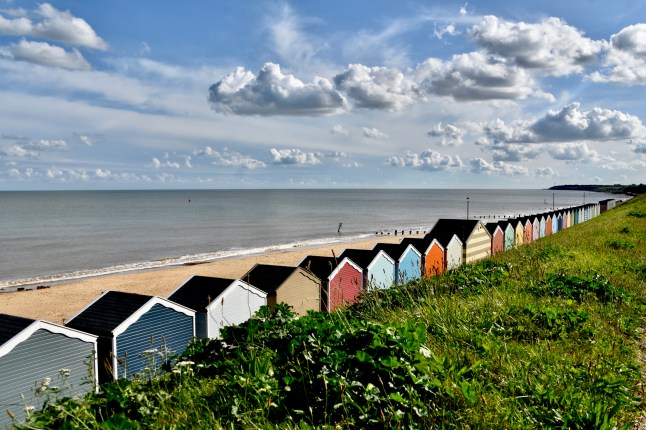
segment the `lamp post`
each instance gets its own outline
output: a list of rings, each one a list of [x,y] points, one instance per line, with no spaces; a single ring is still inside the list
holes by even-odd
[[[466,218],[469,219],[469,198],[467,195],[466,199],[467,205],[467,214]]]
[[[554,204],[555,199],[555,195],[553,192],[553,202],[552,209],[554,212],[555,208],[555,202]]]

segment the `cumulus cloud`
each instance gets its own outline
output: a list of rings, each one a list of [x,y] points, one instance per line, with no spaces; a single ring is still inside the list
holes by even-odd
[[[447,25],[434,29],[433,36],[438,39],[440,39],[440,40],[446,35],[454,36],[460,34],[460,32],[456,30],[456,28],[454,24],[447,24]]]
[[[39,153],[35,151],[27,149],[20,145],[12,145],[4,149],[0,148],[0,155],[11,157],[24,158],[37,158],[39,155]]]
[[[94,171],[96,178],[101,179],[110,179],[112,175],[112,173],[110,170],[106,169],[105,170],[99,168]]]
[[[347,136],[350,134],[349,130],[348,130],[344,127],[340,125],[336,125],[331,128],[330,133],[335,134]]]
[[[557,172],[550,167],[546,167],[542,168],[536,168],[534,171],[534,176],[543,177],[547,177],[558,176],[558,172]]]
[[[510,22],[493,16],[485,16],[480,23],[470,29],[469,34],[474,41],[489,52],[510,60],[520,67],[530,69],[539,69],[548,75],[563,76],[575,73],[581,73],[585,67],[594,63],[598,55],[604,47],[604,42],[592,40],[583,36],[582,32],[558,18],[548,18],[539,23]]]
[[[51,45],[45,42],[34,42],[22,40],[18,43],[10,46],[9,51],[15,60],[27,62],[50,67],[57,67],[70,70],[90,70],[90,65],[78,50],[67,51],[61,47]]]
[[[553,96],[542,91],[528,72],[524,69],[505,60],[488,55],[483,52],[478,51],[464,54],[454,55],[450,61],[444,61],[434,58],[430,58],[418,65],[413,72],[418,91],[422,94],[429,94],[453,98],[458,101],[505,100],[524,99],[531,96],[554,100]]]
[[[447,170],[453,168],[460,168],[463,164],[459,156],[443,155],[430,149],[427,149],[419,154],[407,151],[403,157],[395,156],[389,157],[385,163],[393,167],[412,167],[421,170],[433,172]]]
[[[226,147],[223,148],[221,152],[214,150],[209,146],[208,146],[202,150],[195,152],[195,155],[208,157],[214,159],[213,164],[222,167],[229,167],[240,168],[249,170],[253,170],[266,167],[266,163],[246,155],[241,154]]]
[[[633,146],[633,151],[640,154],[646,154],[646,141],[630,141],[631,146]]]
[[[39,151],[65,151],[69,150],[69,145],[63,140],[50,140],[43,139],[36,141],[23,145],[24,149]]]
[[[179,169],[180,167],[179,163],[171,161],[167,159],[166,158],[163,162],[158,159],[159,158],[153,157],[152,162],[146,167],[151,167],[157,169],[168,168],[175,169]]]
[[[439,137],[440,139],[438,143],[441,146],[458,146],[463,143],[463,139],[464,131],[458,127],[452,124],[443,125],[442,122],[438,122],[430,131],[426,132],[429,137]]]
[[[503,161],[495,161],[490,163],[481,158],[474,158],[469,161],[471,170],[471,172],[478,174],[493,175],[516,176],[527,176],[529,172],[527,168],[520,166],[502,162]]]
[[[409,104],[413,103],[413,82],[404,76],[402,72],[394,68],[378,67],[369,67],[359,64],[351,64],[345,71],[334,77],[334,82],[338,90],[344,92],[354,103],[356,107],[371,109],[379,109],[398,110]]]
[[[362,132],[363,136],[370,139],[378,140],[387,139],[389,135],[381,131],[376,128],[362,127]]]
[[[271,148],[270,152],[272,156],[274,164],[287,165],[314,165],[321,164],[324,155],[318,152],[304,152],[299,149],[280,149]]]
[[[331,82],[326,79],[318,77],[310,83],[305,83],[292,75],[286,75],[281,72],[279,64],[266,63],[256,75],[240,67],[210,87],[209,92],[209,101],[213,109],[217,112],[244,115],[326,115],[339,113],[346,109],[346,102],[344,97],[336,90]]]
[[[49,40],[73,45],[102,50],[106,50],[108,47],[107,43],[101,39],[87,22],[81,18],[75,17],[68,11],[62,11],[58,10],[49,3],[41,3],[33,13],[42,19],[37,22],[32,22],[32,20],[24,16],[13,19],[8,19],[0,15],[0,35],[36,37]]]
[[[646,24],[641,23],[626,27],[618,33],[611,36],[604,63],[606,69],[602,72],[595,72],[590,76],[593,81],[602,82],[608,82],[627,85],[641,85],[646,84]]]
[[[548,153],[555,159],[559,160],[584,162],[596,162],[601,160],[598,153],[594,150],[590,150],[585,142],[570,142],[566,143],[549,145],[547,149]]]

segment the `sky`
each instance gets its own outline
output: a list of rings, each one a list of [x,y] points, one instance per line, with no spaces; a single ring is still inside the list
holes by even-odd
[[[557,184],[646,183],[646,2],[635,0],[388,1],[384,0],[337,1],[81,0],[43,2],[0,0],[0,190],[200,189],[255,188],[546,188]]]

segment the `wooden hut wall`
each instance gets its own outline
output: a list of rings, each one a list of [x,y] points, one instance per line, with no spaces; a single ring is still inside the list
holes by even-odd
[[[532,241],[537,241],[540,237],[540,222],[538,217],[533,217],[532,222]]]
[[[113,341],[115,357],[115,377],[120,378],[125,377],[130,378],[133,374],[142,372],[144,368],[150,366],[150,355],[144,352],[150,350],[156,350],[165,357],[172,354],[181,354],[194,336],[194,313],[179,309],[179,305],[171,306],[155,303],[152,307],[139,315],[135,315],[131,321],[124,322],[115,332]]]
[[[386,289],[392,287],[395,281],[395,262],[383,251],[379,251],[371,263],[368,265],[366,278],[367,282],[366,288]]]
[[[398,267],[397,282],[400,284],[404,284],[412,280],[420,279],[421,275],[421,271],[422,261],[420,252],[410,244],[403,253],[398,262]]]
[[[20,422],[26,418],[25,405],[30,405],[39,410],[48,396],[35,396],[34,391],[46,378],[50,379],[51,386],[57,386],[62,389],[61,396],[69,397],[82,396],[96,387],[96,337],[85,333],[40,321],[34,321],[32,324],[0,347],[0,428],[9,428],[12,422],[6,411],[10,411]]]
[[[448,270],[459,267],[463,264],[463,246],[457,235],[453,235],[452,239],[451,239],[446,247],[445,252],[445,268]]]
[[[545,236],[550,236],[552,233],[552,217],[551,215],[547,215],[545,218]]]
[[[505,233],[504,236],[505,240],[504,245],[504,250],[512,250],[515,245],[515,231],[511,222],[509,223],[508,223],[505,229]]]
[[[537,219],[539,219],[539,238],[542,238],[546,236],[546,231],[547,225],[546,218],[545,216],[541,216]]]
[[[335,269],[330,276],[328,283],[329,287],[328,308],[331,311],[348,304],[354,303],[361,292],[363,279],[363,270],[347,259],[344,259]]]
[[[514,247],[517,247],[523,244],[524,244],[525,237],[524,232],[524,225],[521,220],[516,222],[515,233],[515,238]]]
[[[477,225],[468,237],[465,244],[463,244],[464,251],[463,258],[463,262],[469,263],[481,260],[490,257],[491,251],[491,236],[483,223],[480,220]]]
[[[524,223],[524,232],[523,243],[527,244],[532,242],[533,238],[533,225],[529,219],[527,219]]]
[[[305,315],[309,310],[316,311],[321,310],[321,281],[314,275],[299,267],[288,277],[276,291],[275,299],[276,303],[285,303],[292,306],[294,312],[299,315]],[[363,284],[361,279],[360,286]]]
[[[492,235],[491,242],[491,255],[498,254],[504,250],[504,235],[501,228],[499,226]]]
[[[267,295],[266,293],[237,279],[221,296],[211,302],[207,309],[207,312],[201,313],[196,313],[196,336],[201,337],[197,330],[197,322],[198,316],[206,320],[206,336],[210,338],[219,338],[221,329],[226,326],[241,324],[250,318],[263,306],[267,305]]]
[[[426,277],[436,276],[442,274],[445,269],[445,251],[441,244],[435,239],[434,239],[431,244],[426,251],[424,269]]]

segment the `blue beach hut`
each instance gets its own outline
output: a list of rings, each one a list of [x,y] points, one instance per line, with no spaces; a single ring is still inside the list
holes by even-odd
[[[128,378],[143,371],[150,366],[152,361],[158,364],[170,355],[182,353],[195,334],[195,312],[185,307],[163,298],[123,292],[107,291],[67,321],[66,326],[98,336],[98,379],[101,384],[121,378]]]
[[[62,390],[60,396],[68,397],[81,396],[96,389],[97,361],[96,357],[97,343],[97,336],[47,322],[3,314],[0,314],[0,428],[11,426],[12,422],[8,412],[12,414],[19,423],[26,418],[26,407],[40,409],[47,398],[46,395],[36,395],[38,390],[42,391],[55,386]]]
[[[421,266],[422,268],[421,254],[414,246],[405,243],[403,244],[379,243],[372,249],[376,251],[383,251],[395,261],[395,284],[400,285],[404,284],[412,280],[421,279]]]
[[[389,288],[395,283],[395,261],[387,254],[382,250],[346,249],[338,258],[342,260],[346,258],[353,262],[363,270],[364,278],[363,289],[384,289]]]

